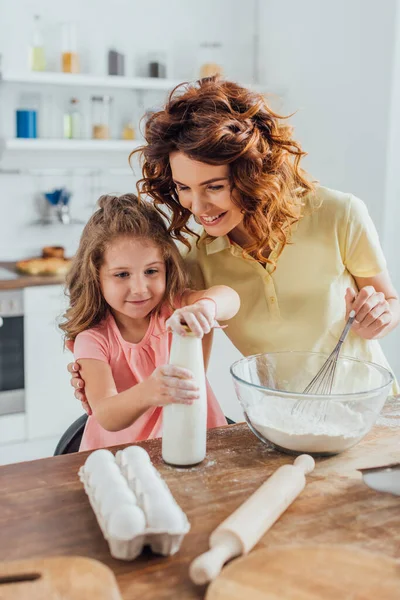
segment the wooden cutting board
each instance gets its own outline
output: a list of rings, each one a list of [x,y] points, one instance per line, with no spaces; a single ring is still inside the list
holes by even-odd
[[[386,556],[340,545],[304,546],[284,546],[258,550],[229,564],[209,587],[206,594],[206,600],[243,600],[247,598],[254,600],[364,600],[398,600],[400,596],[400,562]]]
[[[0,563],[0,600],[122,600],[114,575],[111,569],[96,560],[75,556],[71,557],[59,557],[8,562]]]

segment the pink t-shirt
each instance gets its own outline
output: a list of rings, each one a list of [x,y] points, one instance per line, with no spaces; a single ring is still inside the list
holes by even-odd
[[[76,360],[83,359],[98,359],[110,365],[117,390],[119,393],[147,379],[158,366],[168,363],[171,340],[171,335],[166,331],[165,322],[172,312],[166,309],[157,318],[152,315],[147,332],[141,341],[136,344],[128,342],[123,339],[114,319],[111,313],[98,325],[79,334],[76,338],[74,344],[74,355]],[[146,410],[129,428],[116,432],[107,431],[98,423],[93,415],[88,417],[79,451],[90,450],[159,437],[162,435],[162,407],[156,407]],[[226,419],[207,380],[207,395],[208,409],[207,428],[226,425]]]

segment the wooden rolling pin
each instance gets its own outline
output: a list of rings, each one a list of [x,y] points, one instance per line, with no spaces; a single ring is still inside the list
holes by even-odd
[[[233,513],[212,532],[209,542],[210,550],[196,558],[190,565],[189,573],[192,580],[195,584],[202,585],[216,578],[227,561],[242,554],[247,554],[254,546],[262,536],[276,521],[300,493],[304,489],[306,481],[305,475],[311,472],[315,466],[314,458],[306,454],[297,457],[293,465],[284,465],[279,468]]]

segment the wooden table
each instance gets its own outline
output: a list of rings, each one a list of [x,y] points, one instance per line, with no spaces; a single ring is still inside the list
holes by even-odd
[[[208,548],[208,535],[223,519],[240,505],[277,467],[293,460],[290,456],[283,455],[264,445],[250,432],[244,423],[215,429],[209,432],[208,453],[203,465],[185,469],[178,469],[165,465],[160,458],[160,440],[151,440],[143,444],[191,522],[191,530],[185,538],[179,553],[169,558],[155,556],[146,550],[135,562],[126,563],[112,559],[77,475],[78,469],[85,459],[86,453],[57,457],[0,467],[0,560],[7,560],[56,555],[81,555],[98,559],[112,568],[117,578],[124,599],[202,599],[206,588],[193,586],[188,577],[188,565],[193,558]],[[400,457],[400,440],[399,429],[376,427],[372,433],[356,447],[339,456],[318,460],[315,471],[308,477],[308,484],[302,494],[260,542],[260,547],[284,544],[323,543],[345,544],[380,552],[400,559],[400,498],[372,491],[364,485],[356,468],[398,461]]]

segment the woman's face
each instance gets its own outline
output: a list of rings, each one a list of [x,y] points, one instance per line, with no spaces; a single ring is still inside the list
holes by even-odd
[[[231,190],[228,165],[211,165],[191,159],[186,155],[180,152],[175,152],[170,154],[170,162],[172,174],[180,204],[185,208],[191,211],[210,236],[217,237],[226,235],[241,224],[243,217],[241,210],[233,201],[237,192]]]

